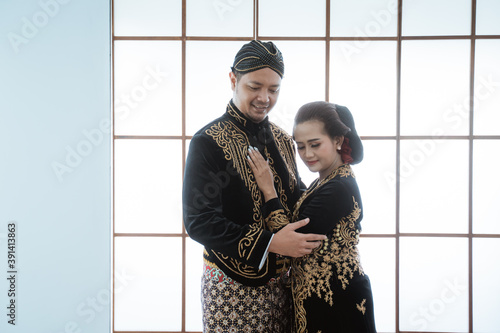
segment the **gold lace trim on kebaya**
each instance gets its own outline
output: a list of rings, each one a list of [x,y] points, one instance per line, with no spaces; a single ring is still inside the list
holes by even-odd
[[[337,168],[338,169],[333,170],[331,174],[322,180],[316,179],[302,195],[297,202],[294,209],[293,217],[292,221],[295,222],[298,220],[299,211],[302,204],[305,199],[311,194],[319,188],[338,175],[341,177],[347,177],[352,176],[350,177],[356,178],[349,164],[344,164]]]
[[[332,236],[323,242],[321,247],[315,250],[309,255],[299,258],[292,258],[292,288],[295,313],[296,332],[306,332],[307,322],[304,300],[314,295],[323,300],[332,307],[335,299],[330,281],[336,276],[344,291],[355,274],[365,275],[359,261],[359,253],[356,246],[359,240],[359,231],[356,224],[361,214],[361,208],[353,195],[352,199],[354,207],[350,214],[342,218],[334,228]],[[354,177],[351,167],[345,164],[335,170],[323,180],[317,179],[302,196],[296,204],[294,211],[293,221],[297,220],[300,208],[305,199],[329,181],[338,176],[343,177]],[[362,312],[364,305],[363,301],[357,308]]]

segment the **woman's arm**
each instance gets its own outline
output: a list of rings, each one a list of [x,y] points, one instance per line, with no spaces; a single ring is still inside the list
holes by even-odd
[[[316,190],[311,199],[304,202],[301,212],[297,219],[310,218],[311,223],[304,227],[298,230],[299,232],[310,233],[316,233],[327,234],[331,232],[341,218],[350,214],[353,209],[353,197],[354,193],[349,185],[342,181],[336,180],[331,180],[320,188]]]
[[[278,197],[274,186],[274,177],[272,172],[267,162],[255,147],[250,147],[249,149],[248,162],[252,170],[256,180],[259,188],[262,192],[264,196],[265,202]]]

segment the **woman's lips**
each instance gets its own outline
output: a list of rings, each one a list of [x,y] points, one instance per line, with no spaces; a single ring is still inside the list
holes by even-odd
[[[319,161],[315,160],[317,161],[308,161],[306,162],[308,166],[311,166],[317,163]]]

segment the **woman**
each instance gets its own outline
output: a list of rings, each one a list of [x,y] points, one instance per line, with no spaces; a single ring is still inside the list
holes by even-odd
[[[296,115],[293,134],[300,157],[310,170],[319,173],[318,177],[303,194],[295,206],[292,222],[309,217],[310,222],[298,231],[305,233],[319,233],[326,234],[328,239],[324,241],[321,247],[301,258],[293,258],[291,262],[291,274],[295,319],[295,332],[323,333],[332,332],[358,333],[369,332],[376,332],[375,328],[372,293],[369,279],[361,267],[357,247],[362,216],[362,203],[358,187],[350,164],[360,162],[363,155],[362,143],[355,131],[352,116],[347,108],[326,102],[313,102],[302,106]],[[249,163],[266,202],[263,209],[268,228],[275,232],[288,223],[273,183],[273,174],[261,154],[255,149],[249,149]]]

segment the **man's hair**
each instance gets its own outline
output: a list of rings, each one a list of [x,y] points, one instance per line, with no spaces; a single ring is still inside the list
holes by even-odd
[[[245,73],[242,73],[237,71],[233,69],[232,68],[232,72],[235,76],[237,81],[239,81],[244,74],[245,76]]]

